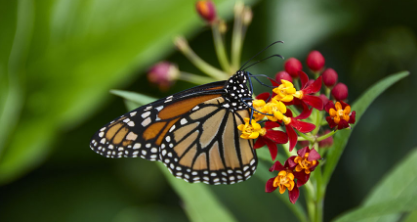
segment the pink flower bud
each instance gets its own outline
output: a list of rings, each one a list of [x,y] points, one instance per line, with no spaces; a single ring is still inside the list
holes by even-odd
[[[298,77],[298,72],[302,70],[302,65],[300,61],[298,59],[294,58],[290,58],[284,63],[285,71],[293,77],[295,78]]]
[[[203,19],[209,23],[212,23],[216,18],[216,11],[214,3],[210,0],[207,1],[203,0],[201,1],[197,1],[196,6],[196,8],[199,14]]]
[[[317,72],[322,70],[325,64],[325,60],[321,53],[320,52],[315,50],[310,52],[307,58],[307,65],[312,71]]]
[[[335,99],[340,101],[345,100],[348,96],[348,88],[345,84],[341,83],[339,83],[335,85],[331,92],[331,93]]]
[[[324,85],[328,86],[326,87],[330,87],[337,83],[338,78],[338,75],[334,69],[330,68],[329,68],[325,70],[322,75]]]
[[[279,84],[281,83],[281,79],[283,79],[291,82],[293,81],[291,76],[285,71],[281,71],[277,73],[275,77],[275,79]]]
[[[179,70],[176,65],[169,62],[164,61],[156,64],[152,67],[150,69],[147,75],[149,81],[157,85],[158,85],[161,90],[165,90],[171,86],[179,76]]]
[[[329,100],[327,96],[323,94],[322,93],[319,97],[322,101],[325,106],[327,104]]]
[[[332,146],[334,141],[333,142],[333,137],[331,136],[319,142],[319,148],[326,148]],[[328,130],[328,129],[324,131],[323,135],[327,134],[331,132],[331,130]]]

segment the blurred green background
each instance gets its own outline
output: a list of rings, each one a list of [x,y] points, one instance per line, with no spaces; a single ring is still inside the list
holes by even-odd
[[[145,73],[152,64],[165,59],[176,63],[181,70],[199,73],[173,46],[172,39],[179,34],[185,35],[193,48],[203,59],[218,66],[212,42],[211,31],[196,14],[193,0],[164,1],[106,0],[22,0],[16,1],[0,0],[0,221],[182,221],[187,220],[183,202],[169,185],[160,170],[154,163],[139,159],[105,159],[89,149],[89,138],[105,123],[126,112],[123,100],[109,93],[110,89],[131,90],[155,97],[162,97],[193,86],[189,83],[177,82],[168,92],[162,92],[148,83]],[[367,111],[353,133],[343,156],[330,182],[325,202],[325,217],[326,221],[360,204],[375,184],[417,144],[415,111],[417,107],[417,24],[415,18],[416,1],[366,1],[294,0],[260,1],[244,1],[253,7],[254,18],[245,40],[242,59],[245,60],[273,41],[282,40],[286,43],[270,49],[267,53],[279,53],[287,58],[296,57],[304,62],[309,50],[320,50],[326,59],[326,66],[338,71],[340,81],[349,86],[349,102],[354,101],[372,84],[394,72],[409,70],[411,75],[393,86],[375,101]],[[238,221],[290,221],[295,220],[284,204],[274,195],[264,193],[264,182],[256,177],[238,185],[208,187]],[[283,61],[271,60],[250,69],[251,73],[265,73],[271,76],[283,69]],[[227,20],[230,29],[234,0],[229,0],[215,1],[221,16]]]

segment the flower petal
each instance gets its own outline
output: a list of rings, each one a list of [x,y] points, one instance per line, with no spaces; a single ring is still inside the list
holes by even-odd
[[[319,76],[314,82],[309,85],[302,91],[306,94],[312,94],[317,92],[321,89],[322,83],[322,76]]]
[[[349,126],[348,122],[346,120],[342,119],[341,119],[338,124],[338,129],[340,130],[346,128],[350,127]]]
[[[306,153],[310,151],[308,146],[305,147],[297,151],[298,157],[299,155],[302,159],[304,157]]]
[[[266,182],[265,191],[265,192],[269,193],[274,191],[278,188],[276,187],[274,187],[273,184],[275,178],[271,178]]]
[[[264,140],[269,150],[272,160],[275,160],[276,156],[277,156],[278,150],[277,146],[273,141],[266,139]]]
[[[325,109],[327,113],[329,113],[331,108],[335,109],[335,106],[332,100],[329,100],[327,104],[325,105]]]
[[[333,129],[335,127],[336,127],[337,124],[335,123],[331,116],[327,116],[326,119],[326,120],[328,123],[330,128]]]
[[[307,174],[303,171],[299,172],[294,172],[294,173],[295,178],[297,178],[297,187],[299,187],[303,185],[308,181],[311,174]]]
[[[263,137],[259,137],[256,141],[256,143],[254,145],[254,149],[257,149],[262,147],[265,146],[265,141],[264,143],[265,139]]]
[[[295,187],[291,190],[293,191],[289,191],[289,198],[291,203],[295,204],[299,196],[299,190],[297,186],[293,186]]]
[[[356,111],[353,111],[350,116],[349,122],[350,124],[354,124],[356,119]]]
[[[305,88],[308,81],[309,81],[309,77],[308,76],[305,72],[301,71],[299,71],[299,75],[301,84],[301,89],[304,89]]]
[[[284,168],[288,168],[292,170],[297,166],[297,162],[296,164],[295,161],[294,161],[296,157],[297,156],[292,156],[288,158],[284,164]]]
[[[306,103],[301,100],[297,99],[298,101],[302,101],[299,103],[302,105],[303,109],[301,113],[301,114],[294,118],[297,119],[304,119],[308,118],[311,114],[312,113],[312,109],[313,108],[309,109]],[[295,102],[295,99],[294,100]]]
[[[305,103],[319,110],[323,110],[323,102],[321,98],[317,96],[309,95],[304,95],[302,99]]]
[[[290,150],[291,152],[297,143],[298,137],[295,131],[292,127],[291,125],[286,125],[286,130],[289,140],[289,152]]]
[[[278,171],[285,170],[285,169],[279,161],[276,161],[271,167],[269,170],[270,172],[274,171]]]
[[[270,98],[271,94],[267,92],[263,92],[265,93],[262,93],[256,96],[256,99],[259,100],[265,100],[263,101],[268,102],[267,100]]]
[[[307,133],[310,132],[316,128],[316,126],[314,124],[297,120],[293,118],[292,117],[290,125],[299,131],[303,133]]]
[[[309,161],[317,160],[321,158],[320,154],[319,154],[313,147],[310,151],[308,158],[308,162]]]
[[[266,129],[270,129],[282,126],[276,122],[268,121],[266,121],[265,124],[264,128]]]
[[[288,142],[288,137],[286,133],[281,131],[268,130],[266,134],[265,133],[265,137],[270,139],[274,142],[278,144],[284,144]]]

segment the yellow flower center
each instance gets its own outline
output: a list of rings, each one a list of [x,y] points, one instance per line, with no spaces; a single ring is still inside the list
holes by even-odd
[[[294,160],[294,162],[298,164],[295,169],[298,172],[302,172],[300,171],[304,170],[306,174],[310,174],[310,168],[315,166],[316,165],[317,165],[317,160],[309,161],[308,160],[309,153],[307,152],[304,156],[304,157],[297,156]]]
[[[282,195],[284,193],[287,188],[290,191],[292,191],[294,187],[295,183],[294,180],[294,176],[291,170],[281,170],[275,178],[273,182],[273,186],[275,187],[279,187],[279,191]]]
[[[350,106],[346,106],[344,110],[340,102],[336,102],[335,107],[337,109],[331,108],[330,107],[329,114],[332,118],[336,124],[339,124],[340,120],[343,119],[348,122],[349,122],[351,110],[351,108]]]
[[[286,113],[286,106],[280,101],[278,101],[274,99],[273,99],[263,107],[262,112],[274,115],[272,116],[267,116],[268,119],[272,121],[282,120],[285,116],[282,114]]]
[[[260,113],[256,112],[256,110],[261,111],[266,104],[264,100],[253,100],[253,101],[252,105],[255,110],[254,115],[253,113],[253,118],[257,121],[261,120],[263,119],[265,115],[264,115]]]
[[[277,94],[274,98],[275,99],[279,101],[286,102],[291,102],[293,99],[295,93],[297,92],[292,83],[286,80],[282,79],[281,80],[282,84],[281,84],[277,87],[273,89],[273,92]]]
[[[240,124],[238,127],[239,130],[243,132],[242,133],[240,137],[244,139],[255,139],[259,137],[260,135],[262,136],[266,134],[266,129],[261,127],[259,123],[252,119],[251,123],[249,123],[249,118],[244,118],[245,124]]]

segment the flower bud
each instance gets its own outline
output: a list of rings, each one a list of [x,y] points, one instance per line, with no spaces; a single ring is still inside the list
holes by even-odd
[[[331,136],[319,142],[319,148],[326,148],[332,146],[334,141],[333,140],[333,136]],[[323,135],[327,134],[331,132],[331,130],[328,130],[328,129],[324,131]]]
[[[327,104],[329,100],[327,96],[323,94],[322,93],[319,97],[322,101],[324,106],[325,105]]]
[[[196,6],[196,8],[199,14],[203,19],[209,23],[211,23],[215,20],[217,16],[215,7],[214,3],[210,0],[206,1],[207,0],[200,0],[202,1],[197,1]]]
[[[341,83],[339,83],[335,85],[331,92],[331,93],[335,99],[340,101],[345,100],[348,96],[348,88],[345,84]]]
[[[242,19],[243,24],[247,26],[252,22],[253,15],[252,11],[250,7],[245,7],[243,12]]]
[[[275,79],[279,84],[281,83],[281,79],[287,80],[287,81],[291,82],[293,81],[291,76],[285,71],[281,71],[277,73],[275,77]]]
[[[302,65],[300,61],[298,59],[294,58],[290,58],[284,63],[285,71],[293,77],[298,77],[298,72],[302,70]]]
[[[316,51],[312,51],[308,54],[307,61],[307,65],[312,71],[317,72],[322,70],[325,64],[325,60],[321,53],[320,52],[315,50]]]
[[[169,62],[164,61],[156,64],[152,67],[150,69],[147,75],[149,81],[157,85],[161,90],[165,90],[171,86],[178,77],[180,72],[177,66],[176,65]]]
[[[322,77],[324,85],[328,86],[326,87],[330,87],[337,83],[338,78],[338,75],[334,69],[330,68],[328,68],[323,72]]]

